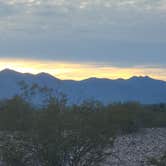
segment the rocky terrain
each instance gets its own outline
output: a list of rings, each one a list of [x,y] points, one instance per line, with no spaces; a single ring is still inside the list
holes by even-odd
[[[151,158],[158,158],[162,156],[166,150],[166,128],[154,128],[152,129],[143,129],[136,133],[130,134],[128,135],[118,136],[115,140],[113,148],[111,151],[112,155],[108,157],[108,158],[105,162],[100,165],[103,166],[149,166],[148,162],[147,161]],[[12,137],[10,139],[11,143],[13,139],[14,143],[13,146],[19,148],[24,149],[24,145],[22,148],[22,143],[16,143],[15,139],[16,138]],[[43,165],[35,162],[37,161],[34,156],[31,156],[33,154],[32,151],[27,153],[30,154],[30,159],[31,157],[36,160],[35,161],[26,165],[36,166],[37,165]],[[5,140],[1,138],[1,142],[0,151],[2,150],[3,145],[5,146],[7,145]],[[0,166],[7,166],[6,164],[1,161],[0,162]],[[30,147],[30,150],[35,149]],[[26,147],[28,146],[25,143]],[[23,157],[24,160],[26,155],[25,154],[24,159]],[[1,132],[1,136],[3,135]],[[8,136],[6,138],[10,136],[8,134]]]
[[[109,159],[105,162],[105,166],[145,166],[149,165],[147,163],[148,159],[154,157],[154,158],[158,158],[163,155],[164,152],[166,152],[166,128],[158,128],[154,129],[144,129],[137,133],[128,135],[120,136],[115,140],[114,147],[112,150],[112,156],[108,158]]]

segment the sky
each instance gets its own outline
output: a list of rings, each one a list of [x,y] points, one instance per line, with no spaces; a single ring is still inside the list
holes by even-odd
[[[71,79],[80,80],[90,77],[123,78],[128,78],[135,75],[147,75],[159,79],[166,80],[166,0],[0,0],[0,70],[7,68],[13,69],[17,71],[34,73],[47,72],[61,79]]]

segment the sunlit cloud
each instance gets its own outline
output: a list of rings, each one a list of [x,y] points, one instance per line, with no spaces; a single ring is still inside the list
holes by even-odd
[[[125,68],[108,65],[104,65],[92,63],[78,63],[51,61],[38,60],[24,59],[7,59],[1,58],[0,61],[0,70],[2,70],[6,68],[8,68],[24,73],[31,73],[36,74],[41,72],[45,72],[50,74],[58,78],[62,79],[66,79],[79,80],[86,79],[90,77],[107,78],[113,79],[122,78],[127,79],[133,76],[149,76],[157,79],[166,80],[166,74],[165,76],[166,68],[156,67],[151,67],[137,66],[129,68],[130,67],[123,67]]]

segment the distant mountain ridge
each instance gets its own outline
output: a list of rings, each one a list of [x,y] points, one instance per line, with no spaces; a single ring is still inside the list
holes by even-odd
[[[151,78],[147,76],[143,77],[138,77],[134,76],[129,79],[116,79],[116,80],[101,78],[91,78],[80,81],[68,80],[61,80],[49,74],[45,73],[40,73],[35,75],[27,73],[21,73],[8,69],[0,71],[0,99],[8,98],[20,93],[20,88],[18,82],[23,80],[29,84],[37,83],[41,86],[47,86],[48,88],[52,88],[54,92],[59,91],[67,95],[68,99],[70,103],[79,103],[87,99],[91,99],[98,100],[104,103],[117,102],[137,101],[141,103],[148,104],[166,102],[166,81],[156,80]]]

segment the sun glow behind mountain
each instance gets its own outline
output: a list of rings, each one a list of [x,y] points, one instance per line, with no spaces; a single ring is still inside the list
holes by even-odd
[[[7,68],[24,73],[31,73],[36,74],[42,72],[48,73],[58,78],[63,79],[81,80],[84,79],[91,77],[106,78],[114,79],[121,78],[127,79],[133,76],[143,76],[147,75],[157,79],[166,80],[165,71],[166,71],[164,68],[158,67],[146,67],[142,66],[128,67],[118,67],[104,64],[94,63],[81,63],[71,62],[49,61],[42,60],[24,59],[7,59],[1,58],[0,61],[0,70]]]

